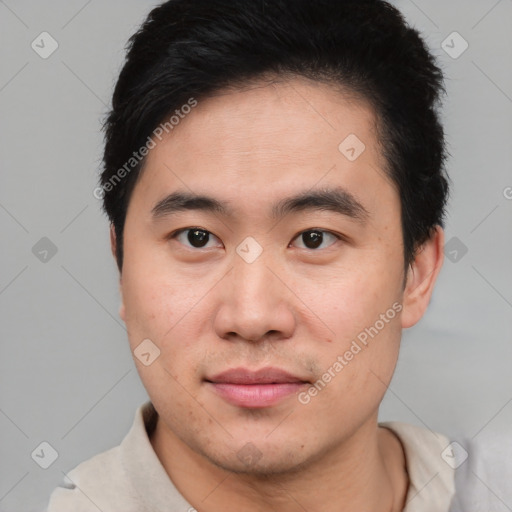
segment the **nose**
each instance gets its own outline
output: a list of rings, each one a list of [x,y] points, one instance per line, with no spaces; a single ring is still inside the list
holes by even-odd
[[[296,321],[293,312],[293,294],[287,286],[285,274],[263,254],[250,264],[235,253],[232,271],[225,277],[220,299],[220,305],[216,312],[214,320],[214,329],[219,337],[225,339],[242,339],[255,342],[264,339],[276,340],[290,338],[294,331]]]

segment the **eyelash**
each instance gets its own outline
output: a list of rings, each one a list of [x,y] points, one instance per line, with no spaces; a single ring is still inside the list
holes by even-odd
[[[293,237],[292,242],[296,239],[301,235],[308,232],[317,232],[331,235],[340,241],[347,241],[343,236],[328,230],[317,228],[309,228],[298,233]],[[175,239],[182,233],[189,231],[196,230],[212,235],[217,238],[213,233],[203,228],[199,227],[189,227],[185,228],[182,228],[171,233],[166,237],[168,240]],[[306,247],[300,249],[311,250],[309,251],[317,252],[322,249],[310,249]],[[189,249],[198,251],[205,248],[186,247]],[[330,247],[337,242],[333,242],[333,244],[329,245],[326,249]]]

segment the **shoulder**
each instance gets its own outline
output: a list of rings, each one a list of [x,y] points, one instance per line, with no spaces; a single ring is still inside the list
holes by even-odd
[[[403,447],[409,479],[409,488],[406,498],[405,512],[419,512],[435,510],[439,512],[448,512],[455,490],[454,470],[450,465],[450,440],[444,435],[426,428],[406,423],[393,421],[379,423],[379,426],[392,430],[399,439]]]
[[[155,464],[151,457],[155,458],[150,446],[147,430],[152,428],[155,420],[155,412],[150,401],[137,408],[132,426],[120,445],[98,454],[89,459],[82,462],[65,475],[64,481],[51,494],[46,512],[96,512],[100,510],[121,510],[125,512],[132,512],[144,510],[134,482],[134,472],[139,465],[144,465],[149,461]]]
[[[512,431],[488,431],[484,430],[470,437],[463,437],[452,442],[456,450],[461,454],[455,468],[455,479],[456,495],[450,512],[464,512],[468,510],[475,512],[510,512],[512,508]]]
[[[75,512],[96,512],[100,510],[112,510],[114,505],[125,511],[130,512],[135,497],[130,496],[131,493],[121,461],[119,445],[93,457],[83,462],[67,473],[63,483],[52,492],[46,512],[67,512],[71,510]]]
[[[512,508],[512,432],[500,431],[487,432],[483,431],[471,436],[449,437],[425,428],[401,422],[383,422],[378,425],[390,428],[400,438],[405,452],[410,481],[410,485],[405,512],[421,512],[429,510],[452,512],[510,512]]]

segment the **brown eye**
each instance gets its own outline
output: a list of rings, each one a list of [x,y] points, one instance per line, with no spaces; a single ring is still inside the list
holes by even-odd
[[[334,243],[341,238],[336,235],[330,232],[324,230],[316,229],[313,229],[302,232],[296,239],[297,239],[302,241],[304,248],[309,249],[318,249],[324,242],[330,238],[334,241],[326,246],[328,247]]]
[[[171,238],[176,238],[181,243],[190,247],[199,249],[203,248],[207,248],[207,244],[211,241],[212,238],[217,238],[213,234],[206,230],[199,228],[185,228],[175,233]]]

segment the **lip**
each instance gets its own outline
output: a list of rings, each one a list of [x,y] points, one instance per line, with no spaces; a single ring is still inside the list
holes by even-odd
[[[310,385],[309,381],[278,368],[268,367],[253,371],[243,368],[236,368],[225,371],[206,379],[207,384],[211,386],[216,393],[231,404],[241,407],[252,408],[262,408],[274,405],[300,390],[304,385]]]

